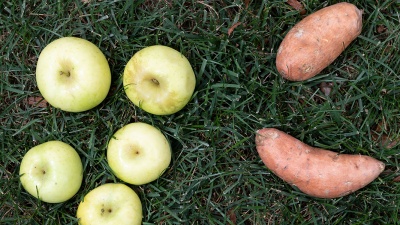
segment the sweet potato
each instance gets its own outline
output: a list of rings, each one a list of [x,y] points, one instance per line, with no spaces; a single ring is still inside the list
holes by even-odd
[[[279,177],[290,184],[295,186],[308,195],[321,198],[335,198],[347,195],[365,186],[374,180],[384,169],[384,163],[369,156],[361,155],[339,154],[328,150],[312,147],[289,135],[281,131],[274,128],[265,128],[257,131],[256,138],[256,147],[261,159],[270,170]]]
[[[277,52],[276,63],[277,70],[284,78],[294,81],[302,81],[315,76],[334,61],[355,38],[361,33],[362,25],[362,10],[360,10],[353,4],[342,2],[321,9],[307,16],[294,26],[286,35],[280,45]]]

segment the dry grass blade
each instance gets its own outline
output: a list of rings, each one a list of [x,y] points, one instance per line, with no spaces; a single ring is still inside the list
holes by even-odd
[[[233,32],[235,29],[236,28],[243,23],[239,22],[238,22],[234,24],[229,28],[227,34],[228,32],[228,36],[230,36]]]
[[[287,3],[288,4],[298,11],[299,11],[301,15],[303,15],[307,12],[306,11],[304,7],[301,2],[300,2],[296,0],[288,0]]]

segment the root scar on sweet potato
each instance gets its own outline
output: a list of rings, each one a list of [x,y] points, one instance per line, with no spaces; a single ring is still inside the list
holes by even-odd
[[[312,147],[289,135],[281,131],[274,128],[265,128],[257,131],[255,141],[257,150],[260,157],[266,166],[275,174],[282,179],[290,184],[295,186],[308,195],[321,198],[335,198],[347,195],[364,187],[378,177],[385,167],[384,163],[371,157],[362,155],[339,154],[332,151]]]

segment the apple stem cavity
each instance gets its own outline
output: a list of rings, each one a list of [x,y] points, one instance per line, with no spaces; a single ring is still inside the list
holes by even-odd
[[[65,71],[60,71],[60,75],[62,76],[65,75],[66,77],[70,77],[71,74],[70,71],[64,72]]]
[[[159,81],[157,79],[153,78],[151,80],[155,85],[159,85]]]

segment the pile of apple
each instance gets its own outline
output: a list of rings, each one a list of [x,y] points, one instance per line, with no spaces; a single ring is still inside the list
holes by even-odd
[[[171,150],[169,142],[159,129],[146,123],[136,122],[127,125],[116,131],[108,143],[107,150],[107,160],[112,172],[123,182],[104,184],[95,188],[85,195],[78,207],[77,216],[80,225],[97,224],[142,224],[142,205],[139,197],[130,187],[124,184],[142,185],[153,181],[160,177],[169,165],[171,160]],[[74,37],[64,37],[52,42],[43,49],[37,62],[36,75],[37,85],[42,96],[52,106],[68,112],[80,112],[92,109],[101,103],[106,97],[109,91],[111,83],[111,71],[105,56],[97,46],[86,40]],[[137,106],[147,112],[157,115],[170,115],[182,109],[190,100],[195,88],[195,76],[189,61],[179,52],[169,47],[158,45],[143,48],[134,54],[132,58],[126,64],[123,75],[123,85],[128,98]],[[59,203],[69,200],[77,193],[81,186],[84,172],[80,156],[72,146],[57,139],[40,144],[30,149],[23,158],[20,167],[20,176],[21,184],[28,193],[45,202],[52,203]]]

